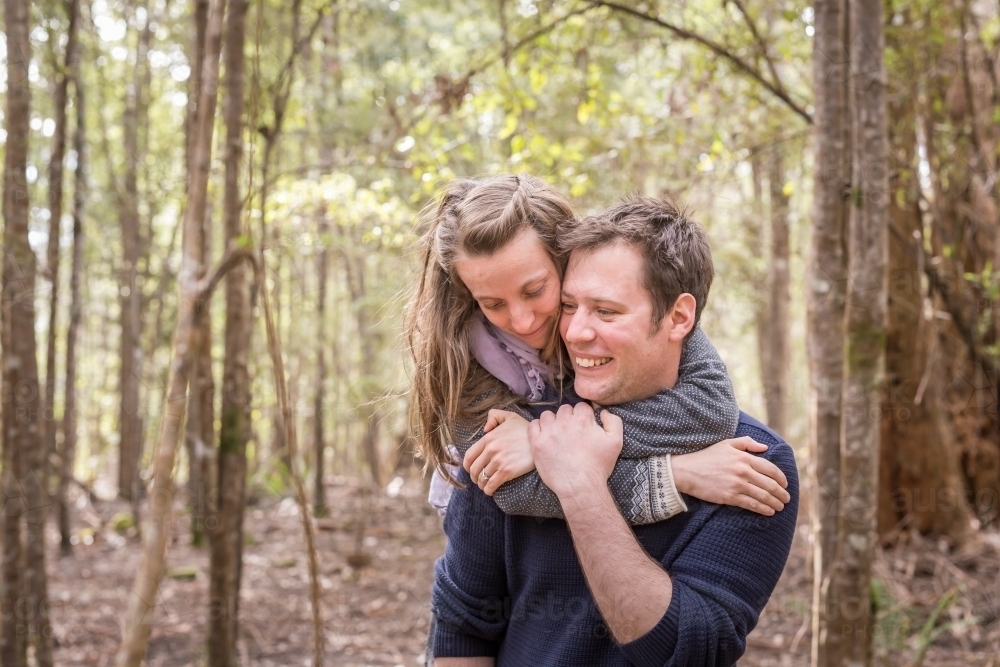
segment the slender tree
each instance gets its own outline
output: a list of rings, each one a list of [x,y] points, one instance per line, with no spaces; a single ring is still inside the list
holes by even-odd
[[[27,664],[25,617],[12,611],[25,610],[39,667],[52,665],[52,634],[49,625],[44,543],[44,518],[48,508],[42,481],[45,477],[40,415],[39,378],[36,358],[35,307],[36,258],[28,241],[29,199],[27,171],[31,95],[29,72],[31,57],[29,4],[13,0],[4,0],[7,62],[6,130],[3,206],[4,220],[2,286],[2,350],[0,356],[4,386],[11,388],[11,398],[2,411],[3,476],[3,553],[0,604],[5,611],[0,618],[0,665],[16,667]],[[26,525],[27,544],[22,544],[22,525]]]
[[[148,106],[142,89],[146,71],[149,67],[148,54],[153,32],[148,2],[142,7],[145,11],[145,21],[137,42],[133,70],[125,92],[125,112],[123,118],[123,144],[125,159],[123,190],[119,204],[119,220],[122,236],[122,273],[120,281],[121,364],[119,371],[119,382],[121,397],[119,416],[120,441],[119,474],[119,494],[136,504],[141,491],[138,473],[142,454],[142,424],[140,414],[140,388],[142,349],[140,345],[141,295],[137,280],[142,242],[140,230],[140,196],[138,182],[138,169],[142,158],[139,141],[139,129],[146,121]]]
[[[79,0],[70,0],[65,3],[68,21],[64,59],[57,79],[53,97],[55,123],[48,178],[49,190],[49,236],[47,245],[46,266],[51,288],[46,354],[46,373],[43,413],[44,453],[55,452],[57,424],[54,409],[55,402],[57,317],[59,301],[59,285],[60,261],[59,242],[63,203],[63,178],[66,138],[68,92],[76,49],[79,7]]]
[[[821,0],[814,4],[815,26],[813,46],[814,118],[815,122],[814,193],[809,270],[806,288],[807,316],[807,342],[811,389],[810,408],[810,442],[812,453],[810,468],[816,491],[812,522],[815,537],[813,554],[812,659],[814,665],[830,666],[840,636],[831,630],[837,614],[836,603],[829,599],[829,584],[835,555],[840,491],[841,395],[843,380],[844,317],[846,285],[845,231],[848,213],[845,192],[850,182],[850,134],[847,90],[849,69],[847,29],[848,0]]]
[[[768,425],[778,433],[785,434],[788,423],[788,380],[790,359],[789,290],[789,197],[784,189],[786,181],[782,145],[777,145],[770,151],[768,167],[771,229],[770,237],[771,247],[768,278],[770,295],[768,315],[767,340],[769,349],[767,357],[767,413]]]
[[[73,236],[70,287],[70,319],[67,334],[66,349],[63,427],[63,436],[58,494],[60,542],[62,553],[68,555],[72,550],[69,506],[66,496],[69,485],[72,481],[77,435],[77,403],[76,386],[77,364],[77,342],[82,312],[81,293],[81,281],[84,259],[83,250],[84,242],[83,221],[86,199],[86,171],[87,167],[86,140],[85,93],[83,85],[81,58],[78,56],[72,60],[76,114],[76,126],[74,134],[74,151],[76,155],[76,165],[74,171],[73,218]]]
[[[837,604],[838,620],[828,625],[828,665],[870,665],[873,657],[873,616],[870,603],[871,569],[875,551],[880,417],[882,407],[879,400],[886,338],[886,273],[889,187],[887,111],[886,106],[883,27],[881,3],[876,0],[850,0],[849,21],[851,74],[847,99],[851,110],[851,184],[849,193],[848,274],[840,455],[840,497],[834,562],[829,585],[829,600]]]
[[[200,318],[199,343],[191,373],[188,411],[185,427],[185,444],[188,457],[188,470],[187,491],[191,515],[192,544],[198,548],[204,544],[206,514],[213,484],[210,478],[211,460],[211,445],[214,440],[214,384],[211,354],[211,319],[207,316]],[[196,166],[191,161],[194,124],[202,79],[200,70],[204,63],[208,14],[208,0],[196,0],[192,17],[192,28],[191,60],[198,74],[190,76],[187,127],[187,180],[190,184]],[[203,270],[197,279],[203,278],[205,266],[209,260],[210,226],[207,213],[204,219],[205,228],[202,233],[198,261]]]
[[[327,376],[326,355],[326,347],[328,343],[326,325],[326,300],[329,257],[328,245],[330,241],[329,226],[323,211],[319,220],[318,229],[321,249],[317,257],[318,284],[316,310],[317,325],[316,340],[316,385],[314,397],[314,441],[315,463],[314,494],[314,511],[317,516],[325,516],[328,512],[323,482],[324,472],[325,441],[324,426],[325,400],[325,388]]]
[[[223,371],[214,525],[210,533],[210,626],[208,634],[208,664],[214,667],[235,667],[242,565],[243,519],[247,470],[246,445],[248,440],[250,396],[248,365],[251,335],[250,275],[245,265],[232,267],[225,279],[226,308]],[[226,76],[223,114],[226,130],[225,156],[225,181],[223,211],[227,252],[249,245],[248,231],[245,227],[240,189],[240,177],[244,148],[244,114],[246,17],[249,4],[247,0],[230,0],[225,29],[224,59]]]
[[[164,570],[164,557],[170,529],[174,487],[172,475],[181,426],[184,419],[189,378],[196,348],[198,327],[212,283],[204,285],[195,278],[202,272],[197,260],[200,255],[206,210],[216,102],[225,0],[212,0],[209,16],[201,93],[198,105],[196,127],[197,137],[192,146],[192,163],[198,167],[192,171],[183,225],[183,265],[180,277],[180,306],[175,329],[167,398],[158,433],[149,511],[143,534],[143,554],[125,614],[123,639],[116,658],[117,667],[138,667],[146,651],[157,594]],[[222,267],[229,266],[229,261],[223,261]]]

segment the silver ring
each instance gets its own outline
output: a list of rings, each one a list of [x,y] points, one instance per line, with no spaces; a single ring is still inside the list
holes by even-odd
[[[483,469],[480,474],[480,480],[484,482],[488,482],[490,478],[490,476],[486,474],[485,469]]]

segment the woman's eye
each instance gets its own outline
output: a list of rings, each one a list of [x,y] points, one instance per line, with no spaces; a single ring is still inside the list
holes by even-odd
[[[535,291],[531,292],[525,294],[526,298],[535,298],[541,295],[544,289],[540,289]]]
[[[493,311],[498,310],[501,306],[503,304],[480,304],[482,308],[486,310]]]

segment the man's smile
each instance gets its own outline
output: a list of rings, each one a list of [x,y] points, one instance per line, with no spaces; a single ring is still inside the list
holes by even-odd
[[[590,368],[602,366],[613,360],[613,357],[588,358],[576,356],[575,355],[574,360],[578,368]]]

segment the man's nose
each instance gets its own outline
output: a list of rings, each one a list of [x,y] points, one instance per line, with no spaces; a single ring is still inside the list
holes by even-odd
[[[564,314],[563,317],[569,319],[564,337],[566,343],[579,342],[588,342],[594,338],[594,333],[587,316],[583,309],[579,308],[571,314]]]

